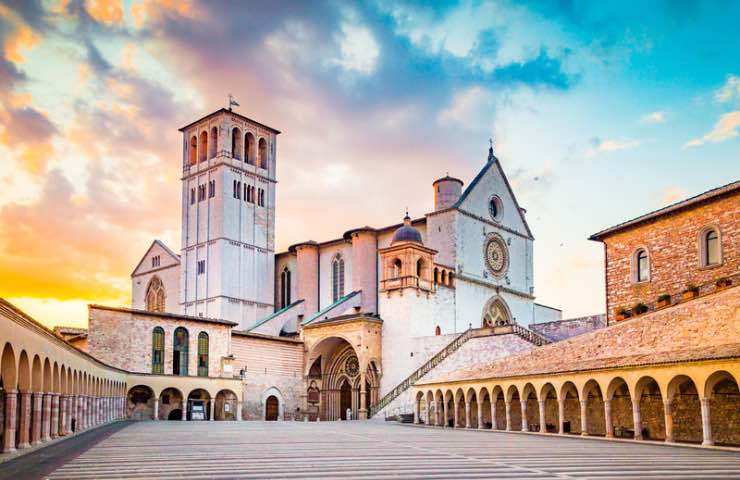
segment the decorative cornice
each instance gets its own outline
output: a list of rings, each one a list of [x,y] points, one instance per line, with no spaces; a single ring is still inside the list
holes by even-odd
[[[497,293],[501,291],[524,298],[534,300],[536,297],[533,295],[523,292],[507,287],[488,282],[469,276],[463,273],[459,273],[455,276],[458,281],[462,279],[463,280],[478,284],[479,285],[495,289]]]

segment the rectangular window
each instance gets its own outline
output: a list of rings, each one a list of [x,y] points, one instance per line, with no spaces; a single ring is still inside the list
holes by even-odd
[[[215,180],[210,180],[209,182],[208,197],[211,198],[215,197]]]
[[[190,193],[190,201],[191,205],[195,203],[195,189],[193,188],[191,188]]]
[[[200,275],[205,273],[205,260],[199,260],[197,263],[197,274]]]
[[[154,256],[151,258],[152,268],[155,268],[160,266],[160,256],[158,255]]]

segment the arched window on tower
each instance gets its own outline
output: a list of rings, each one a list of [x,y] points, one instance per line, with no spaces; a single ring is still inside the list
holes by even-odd
[[[344,260],[340,254],[335,256],[332,262],[332,296],[333,302],[335,302],[344,296]]]
[[[436,267],[435,266],[433,273],[433,281],[436,287],[439,281],[439,269]]]
[[[208,377],[208,368],[209,346],[209,335],[205,332],[200,332],[198,336],[198,368],[197,372],[198,376]]]
[[[214,126],[211,130],[211,133],[209,141],[210,150],[209,151],[209,158],[215,158],[217,154],[218,140],[218,128]]]
[[[417,260],[416,265],[416,276],[421,278],[424,271],[424,265],[423,258],[422,260],[421,258]]]
[[[264,138],[260,138],[258,144],[258,165],[260,168],[267,169],[268,167],[267,143]]]
[[[250,132],[245,133],[245,146],[244,144],[245,151],[245,155],[244,157],[246,162],[253,165],[255,164],[256,150],[256,144],[254,135]]]
[[[179,327],[174,331],[173,346],[173,375],[184,376],[188,376],[188,365],[189,335],[187,330],[183,327]]]
[[[235,126],[232,130],[232,141],[231,150],[232,158],[239,160],[241,159],[242,149],[241,130]]]
[[[392,278],[399,278],[401,277],[402,267],[402,263],[400,259],[399,258],[395,258],[392,263]]]
[[[190,165],[195,165],[197,162],[197,138],[196,136],[192,136],[190,141],[189,154],[189,161]]]
[[[286,266],[281,273],[281,308],[284,308],[291,304],[291,272]]]
[[[146,290],[145,299],[146,310],[153,312],[165,312],[165,291],[163,283],[159,277],[156,275],[151,278]]]
[[[199,156],[199,161],[202,162],[207,160],[208,154],[208,135],[206,131],[202,131],[200,135]]]
[[[635,252],[634,257],[634,282],[645,282],[649,281],[650,275],[650,269],[648,253],[644,248],[640,248]]]
[[[152,374],[164,374],[164,329],[158,326],[153,329],[152,336]]]
[[[441,334],[441,329],[439,325],[435,327],[435,336],[440,336]]]

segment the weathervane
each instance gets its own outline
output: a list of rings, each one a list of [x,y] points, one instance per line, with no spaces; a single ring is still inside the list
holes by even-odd
[[[232,106],[236,106],[237,107],[241,105],[239,104],[231,93],[228,94],[229,111],[233,110],[232,109]]]

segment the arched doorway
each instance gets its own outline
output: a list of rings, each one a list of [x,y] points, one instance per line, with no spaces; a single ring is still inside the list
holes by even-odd
[[[236,420],[237,416],[238,400],[236,394],[230,390],[221,390],[216,394],[214,417],[215,420]]]
[[[155,397],[154,393],[150,387],[142,385],[131,387],[127,395],[128,405],[128,417],[133,420],[150,420],[154,419],[154,405]]]
[[[183,396],[178,389],[170,387],[162,391],[160,398],[158,409],[158,416],[159,420],[182,420],[183,404]]]
[[[211,410],[211,398],[209,393],[203,389],[196,389],[189,394],[187,402],[187,421],[210,420]]]
[[[347,413],[348,408],[351,412],[352,401],[351,403],[351,396],[352,390],[350,385],[346,378],[342,382],[340,389],[340,416],[341,420],[348,420]]]
[[[277,397],[271,394],[266,400],[265,405],[265,421],[277,421],[279,417],[279,401]]]

